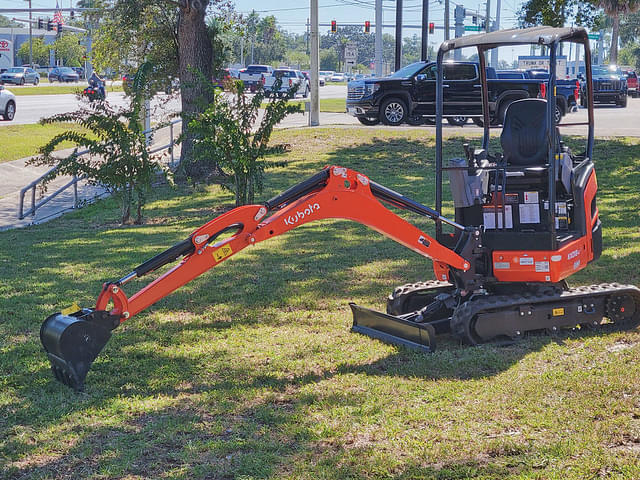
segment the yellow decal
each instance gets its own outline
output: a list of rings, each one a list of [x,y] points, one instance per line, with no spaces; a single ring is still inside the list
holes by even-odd
[[[213,256],[216,261],[219,262],[223,260],[229,256],[232,255],[233,252],[230,246],[227,244],[213,251]]]
[[[555,316],[562,316],[566,313],[565,312],[564,308],[554,308],[552,311],[552,315]]]
[[[71,306],[67,308],[62,310],[61,313],[63,315],[70,315],[77,312],[81,310],[81,307],[78,306],[76,302],[74,302]]]

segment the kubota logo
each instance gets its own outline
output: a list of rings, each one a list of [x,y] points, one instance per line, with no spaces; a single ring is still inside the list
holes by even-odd
[[[5,49],[8,48],[9,44],[9,42],[5,40],[0,40],[0,47],[1,49]]]
[[[295,214],[290,215],[284,219],[285,225],[293,225],[299,222],[306,217],[316,211],[320,209],[320,205],[318,203],[310,204],[309,202],[308,207],[301,211],[299,210],[295,212]]]

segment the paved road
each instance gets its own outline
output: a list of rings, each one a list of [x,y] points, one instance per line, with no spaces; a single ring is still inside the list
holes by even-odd
[[[628,107],[623,109],[613,106],[597,106],[595,112],[596,136],[640,136],[640,98],[633,99],[629,98]],[[75,110],[78,106],[78,99],[73,95],[38,95],[34,96],[19,96],[16,117],[13,122],[0,122],[0,127],[15,124],[23,124],[36,123],[41,117]],[[180,109],[179,99],[160,94],[154,98],[152,105],[154,122],[166,119],[167,115]],[[356,119],[346,114],[321,114],[321,121],[323,125],[333,124],[360,125]],[[321,98],[346,98],[346,85],[328,85],[320,88]],[[308,116],[296,115],[288,118],[282,123],[281,127],[303,126],[308,124]],[[567,115],[563,121],[572,123],[586,121],[586,110],[582,109],[579,112]],[[123,106],[126,104],[123,92],[109,93],[108,99],[112,104]],[[569,127],[562,130],[566,133],[581,133],[581,127]],[[464,126],[464,130],[482,131],[471,123]],[[371,128],[392,128],[379,125]],[[423,127],[432,131],[434,127]],[[460,129],[444,125],[448,128]]]
[[[55,114],[74,111],[79,107],[80,102],[74,94],[60,94],[58,95],[35,95],[17,96],[17,106],[16,115],[13,122],[0,122],[0,127],[15,124],[35,124],[43,117],[47,117]],[[168,96],[164,94],[158,94],[152,101],[153,121],[162,121],[169,114],[180,110],[180,102],[178,98]],[[346,85],[329,85],[320,88],[321,98],[346,98]],[[110,92],[107,98],[110,103],[116,106],[125,106],[127,102],[123,92]],[[9,90],[20,88],[9,86]],[[80,89],[83,84],[77,84]]]

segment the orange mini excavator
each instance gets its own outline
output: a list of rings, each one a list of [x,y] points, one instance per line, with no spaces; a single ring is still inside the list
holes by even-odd
[[[238,207],[206,223],[181,242],[140,265],[119,280],[104,284],[94,309],[84,308],[48,316],[39,333],[57,379],[76,389],[82,389],[89,368],[118,325],[245,248],[322,218],[342,218],[362,223],[400,243],[420,255],[432,259],[436,280],[399,287],[389,296],[386,314],[352,304],[353,330],[384,340],[432,352],[437,334],[449,332],[469,345],[500,337],[517,338],[529,331],[581,327],[634,329],[640,322],[640,289],[611,283],[569,289],[565,279],[599,258],[602,248],[602,235],[596,200],[597,185],[593,159],[594,120],[589,41],[585,29],[540,27],[495,32],[446,40],[440,47],[437,58],[436,101],[436,209],[430,209],[347,168],[332,165],[263,204]],[[496,100],[488,95],[484,52],[499,45],[544,44],[550,51],[550,73],[543,90],[547,98],[514,99],[506,111],[500,137],[501,151],[489,152],[490,131]],[[478,48],[478,101],[482,101],[484,133],[481,148],[465,147],[465,155],[443,167],[442,154],[443,100],[453,79],[443,78],[442,60],[448,51],[466,47]],[[575,154],[562,142],[554,114],[556,67],[556,51],[560,42],[582,43],[585,52],[588,122],[568,124],[583,125],[589,129],[584,152]],[[131,279],[143,276],[181,258],[180,262],[129,298],[122,289]],[[434,219],[436,226],[435,239],[391,211],[387,205]],[[447,171],[455,212],[455,221],[442,216],[443,174]]]

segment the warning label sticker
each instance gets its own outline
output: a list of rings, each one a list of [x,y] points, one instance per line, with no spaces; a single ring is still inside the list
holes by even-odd
[[[214,259],[218,262],[219,262],[231,255],[233,252],[230,246],[229,245],[225,245],[217,249],[212,252]]]
[[[535,262],[535,271],[538,272],[549,272],[550,268],[549,267],[549,262],[547,261],[541,261],[539,262]]]

